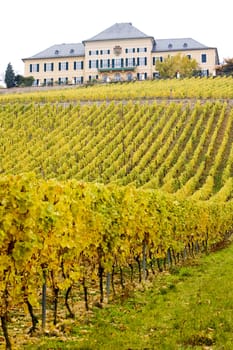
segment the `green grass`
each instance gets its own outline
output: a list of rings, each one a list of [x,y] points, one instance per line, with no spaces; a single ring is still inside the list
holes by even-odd
[[[171,272],[161,274],[154,280],[153,285],[145,285],[141,290],[134,293],[127,298],[108,305],[102,309],[95,308],[92,316],[88,316],[82,321],[77,321],[72,327],[71,331],[72,341],[65,338],[59,340],[42,338],[40,344],[24,346],[25,350],[38,349],[63,349],[128,350],[153,349],[160,350],[195,349],[232,350],[233,344],[233,243],[226,248],[195,260],[192,266],[175,267]]]

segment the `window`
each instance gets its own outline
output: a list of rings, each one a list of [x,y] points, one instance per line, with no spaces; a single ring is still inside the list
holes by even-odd
[[[189,54],[186,56],[190,59],[191,59],[191,55]]]
[[[206,77],[210,76],[209,75],[209,70],[208,69],[206,70],[202,70],[201,72],[201,76]]]
[[[78,76],[80,77],[75,77],[74,80],[74,84],[83,84],[83,76]]]
[[[126,48],[125,51],[127,53],[135,53],[135,48]]]
[[[54,69],[54,64],[52,63],[44,63],[44,72],[51,71],[55,70]]]
[[[104,59],[100,61],[101,64],[101,68],[109,68],[110,66],[110,60],[108,59]]]
[[[59,71],[64,70],[68,70],[69,68],[69,63],[67,62],[59,62]]]
[[[99,54],[99,50],[90,50],[89,53],[89,55],[98,55]]]
[[[116,73],[114,76],[114,81],[121,81],[121,77],[120,73]]]
[[[39,64],[30,64],[30,70],[31,74],[33,72],[39,72]]]
[[[109,78],[107,74],[103,75],[102,81],[106,83],[107,82],[109,81]]]
[[[68,84],[68,77],[62,77],[58,79],[59,86],[60,85],[66,84],[64,85]]]
[[[98,80],[98,75],[95,75],[91,76],[90,74],[89,79],[89,81],[93,81]]]
[[[153,65],[155,65],[157,61],[160,61],[161,63],[161,57],[153,57]]]
[[[133,80],[133,76],[132,73],[128,73],[127,75],[127,79],[128,81],[132,81]]]
[[[146,66],[147,64],[147,57],[138,57],[137,60],[137,65],[140,66]]]
[[[58,55],[59,54],[59,50],[55,50],[55,55]]]
[[[32,85],[33,86],[39,86],[40,84],[40,83],[39,79],[35,79]]]
[[[44,81],[44,85],[52,86],[53,84],[53,78],[50,78],[46,79],[45,77]]]
[[[160,75],[159,77],[159,72],[154,72],[153,75],[153,79],[159,79]]]
[[[202,63],[206,63],[207,61],[207,55],[206,54],[202,54],[201,57],[201,61]]]
[[[110,50],[108,49],[103,49],[105,50],[100,50],[100,55],[105,55],[110,54]]]
[[[137,76],[138,80],[142,80],[141,81],[146,79],[146,73],[137,73]]]
[[[170,48],[171,50],[173,46],[170,42],[168,45],[169,50]]]
[[[74,70],[80,70],[84,68],[84,62],[82,61],[75,61],[74,64]]]
[[[89,67],[90,69],[94,68],[98,68],[98,60],[89,60]]]
[[[115,65],[114,63],[115,68],[119,68],[123,66],[122,64],[122,60],[120,59],[115,59]]]
[[[189,45],[185,42],[183,45],[184,48],[187,48],[188,46]]]
[[[126,60],[126,66],[129,67],[134,67],[135,65],[135,58],[129,58],[127,59]]]
[[[70,54],[73,54],[74,53],[74,49],[70,49]]]
[[[147,48],[137,48],[137,52],[147,52]]]

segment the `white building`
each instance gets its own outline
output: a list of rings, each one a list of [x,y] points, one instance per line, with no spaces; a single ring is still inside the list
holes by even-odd
[[[136,28],[130,23],[117,23],[110,27],[95,36],[80,43],[54,45],[31,57],[22,59],[25,65],[25,76],[34,76],[36,85],[63,84],[82,84],[93,80],[108,81],[123,81],[153,79],[157,74],[155,67],[156,60],[162,60],[169,55],[171,56],[180,53],[196,60],[204,76],[215,75],[216,67],[219,63],[218,53],[217,48],[209,47],[202,44],[191,38],[161,39],[157,40],[152,36],[148,36]]]

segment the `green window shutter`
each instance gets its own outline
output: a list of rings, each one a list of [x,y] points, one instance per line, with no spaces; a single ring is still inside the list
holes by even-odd
[[[39,64],[37,64],[37,72],[39,72]]]
[[[69,70],[69,62],[66,62],[66,70]]]
[[[51,65],[51,69],[53,72],[54,68],[54,63],[52,63]]]
[[[201,61],[202,63],[206,63],[207,61],[207,55],[206,54],[202,54],[201,57]]]
[[[32,72],[32,64],[30,64],[30,72]]]
[[[75,60],[74,65],[74,70],[76,70],[76,67],[77,65]]]
[[[81,61],[81,69],[84,69],[84,63],[85,62]]]
[[[44,72],[46,72],[46,63],[44,63]]]
[[[59,62],[58,66],[59,64],[59,68],[58,68],[60,72],[61,70],[61,62]]]

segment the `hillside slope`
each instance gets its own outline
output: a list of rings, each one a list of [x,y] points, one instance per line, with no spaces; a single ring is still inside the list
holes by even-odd
[[[31,171],[44,178],[56,178],[60,180],[72,178],[86,181],[107,183],[112,182],[122,185],[132,184],[149,188],[160,188],[181,197],[191,196],[196,199],[206,200],[212,197],[218,200],[230,200],[233,196],[233,109],[225,102],[197,102],[193,104],[185,102],[137,103],[129,101],[125,104],[115,102],[83,105],[77,104],[38,104],[34,103],[26,104],[18,102],[10,104],[1,104],[0,109],[0,170],[2,174],[15,174]]]

